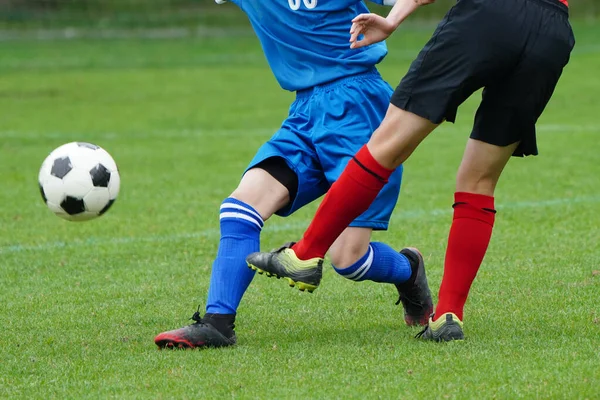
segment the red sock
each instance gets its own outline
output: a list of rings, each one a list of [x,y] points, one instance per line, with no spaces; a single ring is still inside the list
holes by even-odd
[[[365,144],[349,163],[339,178],[331,187],[317,211],[310,225],[301,240],[292,247],[299,258],[305,260],[316,257],[323,258],[330,247],[337,238],[348,226],[353,220],[367,210],[387,181],[393,170],[389,170],[380,165],[373,157]]]
[[[463,320],[463,309],[472,283],[484,258],[491,236],[495,217],[494,198],[490,196],[463,192],[456,192],[455,197],[453,222],[450,230],[445,260],[443,277],[439,293],[439,298],[435,313],[436,318],[448,312],[456,314],[459,319]]]

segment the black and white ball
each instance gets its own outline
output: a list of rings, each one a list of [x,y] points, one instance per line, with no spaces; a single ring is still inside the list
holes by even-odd
[[[118,196],[120,187],[120,178],[117,166],[110,154],[97,145],[81,142],[73,142],[61,146],[54,150],[44,161],[40,170],[38,179],[42,198],[51,211],[62,218],[72,221],[83,221],[92,219],[104,214],[112,205]]]

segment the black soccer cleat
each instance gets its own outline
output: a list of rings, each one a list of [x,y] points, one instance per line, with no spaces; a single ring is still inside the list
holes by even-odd
[[[319,287],[322,277],[323,258],[314,258],[307,260],[302,260],[297,257],[294,251],[291,247],[294,244],[290,242],[275,251],[269,252],[256,252],[249,255],[246,259],[248,266],[260,274],[264,274],[268,277],[286,278],[290,287],[296,287],[301,291],[307,291],[311,293]]]
[[[395,305],[402,303],[404,310],[404,317],[405,321],[408,326],[423,325],[428,325],[429,317],[433,312],[433,304],[430,291],[427,280],[424,262],[422,255],[417,248],[404,248],[399,253],[407,257],[411,265],[412,273],[411,278],[406,282],[395,285],[399,295],[399,298]]]
[[[160,348],[173,349],[188,349],[233,346],[237,341],[234,329],[235,314],[207,314],[201,319],[199,311],[196,311],[191,319],[196,323],[178,329],[162,333],[156,336],[154,340],[155,344]]]

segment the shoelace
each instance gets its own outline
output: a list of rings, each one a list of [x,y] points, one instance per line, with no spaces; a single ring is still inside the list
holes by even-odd
[[[200,307],[199,305],[197,310],[190,319],[191,320],[195,321],[195,323],[202,324],[204,323],[200,315]]]
[[[413,300],[405,295],[400,293],[399,298],[395,304],[396,305],[400,304],[402,301],[403,300],[404,300],[410,303],[415,306],[422,308],[423,308],[423,304],[417,301]]]
[[[204,322],[201,316],[200,315],[200,305],[199,305],[197,310],[190,319],[191,320],[195,321],[195,324],[206,325],[212,326],[214,328],[218,330],[218,329],[215,325],[208,323]],[[236,326],[232,323],[230,329],[231,327],[232,332],[235,327]]]
[[[276,253],[280,253],[284,251],[284,250],[292,247],[296,242],[288,242],[286,243],[272,252]]]
[[[414,336],[416,337],[414,338],[421,338],[425,333],[429,328],[430,330],[429,324],[426,324],[422,330]],[[430,318],[432,318],[434,317],[434,313],[433,312],[430,316]]]
[[[415,338],[421,338],[424,334],[429,328],[429,325],[426,325],[420,332],[415,335]]]

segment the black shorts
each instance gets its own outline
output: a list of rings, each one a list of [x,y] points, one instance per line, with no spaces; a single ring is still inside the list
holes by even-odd
[[[550,98],[564,67],[568,62],[574,43],[574,38],[568,19],[568,8],[556,0],[458,0],[438,26],[432,37],[422,50],[393,94],[391,102],[395,106],[423,117],[434,123],[440,123],[445,120],[454,122],[458,106],[479,88],[484,88],[482,100],[476,115],[471,138],[499,146],[506,146],[520,141],[514,156],[537,155],[535,124]]]

